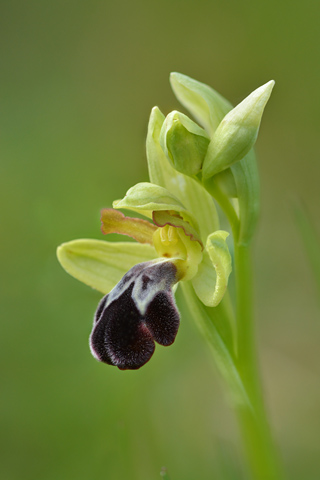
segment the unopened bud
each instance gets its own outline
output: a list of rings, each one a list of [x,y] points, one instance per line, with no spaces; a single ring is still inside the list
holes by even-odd
[[[253,92],[238,105],[227,114],[221,122],[211,140],[203,166],[203,178],[207,179],[227,168],[234,163],[242,159],[253,147],[257,137],[262,115],[266,104],[271,94],[275,82],[272,80],[257,89]]]
[[[188,117],[177,111],[172,111],[166,118],[161,129],[160,136],[160,143],[162,148],[173,167],[178,171],[186,175],[191,176],[195,175],[201,171],[202,166],[210,140],[206,132]]]

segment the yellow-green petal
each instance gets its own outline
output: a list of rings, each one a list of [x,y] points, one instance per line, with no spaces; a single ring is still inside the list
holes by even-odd
[[[198,274],[191,280],[196,293],[200,300],[207,306],[213,307],[219,304],[223,297],[226,291],[228,283],[228,279],[232,269],[231,262],[231,256],[226,241],[227,236],[229,235],[228,232],[222,231],[217,231],[208,236],[205,250],[203,253],[203,259],[198,269]]]
[[[57,256],[60,263],[65,270],[73,277],[91,287],[105,294],[110,292],[117,283],[119,282],[126,272],[136,264],[152,260],[158,257],[157,253],[153,247],[147,244],[143,244],[127,242],[119,242],[115,243],[90,239],[79,239],[60,245],[57,250]]]
[[[147,182],[139,183],[129,189],[123,199],[114,203],[114,207],[118,209],[125,208],[132,208],[136,211],[142,211],[140,212],[148,211],[167,210],[184,211],[186,210],[182,203],[170,192],[166,188]]]

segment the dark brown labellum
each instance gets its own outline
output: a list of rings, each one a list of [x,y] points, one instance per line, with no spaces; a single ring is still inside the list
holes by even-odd
[[[120,369],[137,369],[144,365],[151,357],[155,349],[155,342],[165,346],[170,345],[174,342],[180,322],[179,315],[172,292],[172,287],[176,280],[176,268],[170,261],[156,263],[148,262],[136,265],[127,273],[111,292],[102,299],[95,314],[93,329],[90,338],[90,348],[95,358],[105,363],[116,366]]]

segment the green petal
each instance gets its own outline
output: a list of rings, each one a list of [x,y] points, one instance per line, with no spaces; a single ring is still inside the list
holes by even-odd
[[[225,115],[232,109],[232,105],[228,101],[212,88],[185,75],[173,71],[170,76],[171,85],[176,97],[181,103],[207,131],[211,135],[212,135]]]
[[[203,260],[199,266],[198,273],[192,280],[193,286],[200,300],[207,306],[213,307],[218,305],[224,296],[228,283],[228,279],[232,269],[231,264],[231,256],[226,241],[226,239],[229,234],[224,231],[217,231],[208,236],[206,249],[203,253]]]
[[[57,250],[57,256],[60,263],[67,272],[74,277],[89,286],[105,294],[110,292],[113,288],[121,279],[128,270],[137,264],[157,258],[156,251],[151,245],[127,242],[119,242],[115,243],[89,239],[79,239],[60,245]]]
[[[145,182],[143,183],[139,183],[129,189],[123,199],[114,203],[114,207],[118,209],[120,208],[129,209],[133,208],[136,211],[148,211],[167,210],[184,211],[186,210],[182,203],[170,192],[166,188],[150,183]]]
[[[181,214],[186,221],[187,221],[197,229],[199,229],[197,220],[193,215],[189,213],[179,200],[165,188],[157,185],[145,182],[137,184],[129,189],[125,196],[122,200],[113,203],[114,208],[118,209],[120,208],[129,209],[135,211],[152,218],[152,212],[157,211],[163,211],[168,210],[175,211]]]
[[[150,116],[146,146],[150,181],[154,184],[161,186],[174,193],[175,197],[182,203],[198,222],[199,227],[202,240],[204,241],[211,232],[219,228],[219,222],[217,212],[212,198],[198,182],[192,178],[176,171],[170,164],[160,145],[159,140],[160,131],[165,118],[158,108],[154,107]]]

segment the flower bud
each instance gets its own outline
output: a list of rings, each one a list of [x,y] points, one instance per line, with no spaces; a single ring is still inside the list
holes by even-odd
[[[172,111],[166,118],[161,129],[160,136],[160,143],[162,148],[173,167],[178,171],[186,175],[191,176],[195,175],[200,172],[207,150],[210,141],[208,136],[205,131],[189,118],[185,115],[177,111]]]
[[[274,85],[274,81],[270,81],[257,89],[226,115],[218,127],[211,140],[203,166],[203,178],[207,179],[227,168],[234,163],[242,159],[250,150],[254,146],[258,133],[262,115],[266,104],[271,94],[272,89]]]
[[[200,125],[203,126],[210,136],[214,133],[224,116],[232,109],[232,104],[223,97],[211,87],[192,78],[177,72],[172,72],[170,75],[170,80],[171,86],[175,95],[180,102],[193,116]]]

